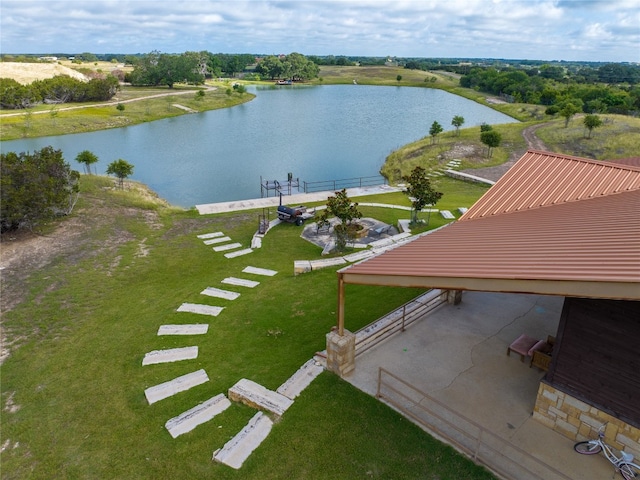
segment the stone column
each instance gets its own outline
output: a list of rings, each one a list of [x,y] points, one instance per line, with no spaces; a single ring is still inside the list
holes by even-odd
[[[457,305],[461,302],[462,296],[462,291],[460,290],[447,290],[447,302],[450,304]]]
[[[338,331],[332,331],[326,335],[327,355],[327,369],[343,377],[350,373],[355,367],[355,334],[344,329],[344,335],[339,335]]]

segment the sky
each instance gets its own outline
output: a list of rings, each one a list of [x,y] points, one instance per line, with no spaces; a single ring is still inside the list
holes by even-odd
[[[188,51],[208,51],[214,53],[247,53],[265,55],[289,54],[350,56],[452,58],[496,58],[509,59],[624,62],[640,62],[640,0],[353,0],[223,1],[201,0],[72,0],[66,1],[0,0],[0,53],[25,53],[38,54],[61,53],[148,53],[155,50],[165,53],[182,53]]]

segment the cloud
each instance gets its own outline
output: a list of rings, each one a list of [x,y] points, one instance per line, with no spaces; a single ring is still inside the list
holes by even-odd
[[[598,0],[412,0],[408,1],[366,0],[281,1],[155,0],[74,0],[68,1],[0,0],[2,11],[0,18],[0,43],[3,53],[141,53],[157,50],[168,53],[201,50],[216,52],[265,54],[298,52],[309,55],[338,55],[464,57],[485,57],[625,61],[640,61],[637,45],[640,41],[640,17],[635,0],[602,1]]]

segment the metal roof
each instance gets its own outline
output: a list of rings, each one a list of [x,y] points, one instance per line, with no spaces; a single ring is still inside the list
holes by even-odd
[[[477,202],[460,219],[465,220],[582,200],[633,190],[640,188],[640,168],[616,163],[595,161],[576,157],[541,152],[530,150]]]
[[[529,151],[457,222],[381,255],[344,269],[340,273],[345,283],[430,287],[469,290],[536,293],[559,295],[640,300],[640,168],[617,165],[542,152]]]

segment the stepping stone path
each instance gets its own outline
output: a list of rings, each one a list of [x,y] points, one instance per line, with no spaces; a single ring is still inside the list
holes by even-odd
[[[213,250],[216,252],[231,250],[239,248],[242,246],[240,243],[230,243],[232,244],[220,245],[222,246],[213,247]]]
[[[186,312],[207,315],[214,316],[218,316],[225,307],[214,306],[199,304],[188,303],[184,303],[176,310],[179,312]]]
[[[209,325],[207,324],[185,324],[183,325],[163,325],[159,327],[157,334],[158,336],[167,335],[198,335],[207,334]]]
[[[206,245],[211,245],[215,244],[228,242],[231,241],[231,238],[227,236],[223,236],[225,237],[221,237],[209,239],[202,242]]]
[[[164,399],[209,381],[209,379],[204,369],[202,369],[176,378],[172,380],[146,389],[145,391],[145,395],[150,405],[156,402]]]
[[[248,249],[239,250],[234,252],[228,253],[224,255],[227,258],[233,258],[251,253],[254,251],[250,248],[246,248]]]
[[[180,415],[169,420],[164,425],[174,439],[177,437],[192,430],[199,425],[205,423],[224,411],[232,404],[223,394],[219,394],[203,403],[196,406],[191,409],[186,411]]]
[[[208,239],[213,238],[220,237],[224,236],[223,232],[215,232],[211,233],[203,234],[197,236],[197,238],[202,239]]]
[[[223,232],[211,232],[213,233],[202,234],[197,236],[198,238],[203,240],[205,245],[216,245],[226,243],[224,245],[219,245],[212,248],[216,252],[222,252],[231,250],[235,250],[243,246],[239,243],[227,243],[231,241],[231,237],[225,236]],[[227,258],[233,258],[254,252],[252,248],[245,248],[234,252],[227,253],[223,256]],[[261,245],[257,244],[255,248],[260,248]],[[252,246],[253,248],[253,240],[252,242]]]
[[[253,288],[260,284],[260,282],[244,279],[233,277],[226,277],[221,283],[244,287]]]
[[[157,350],[147,353],[143,359],[142,364],[143,366],[153,364],[174,362],[183,360],[194,359],[198,356],[198,346],[193,346],[191,347],[186,347],[163,350]]]
[[[324,367],[311,358],[291,377],[276,390],[276,392],[292,400],[299,396],[302,391],[324,370]]]
[[[272,420],[262,412],[258,412],[243,429],[220,449],[213,452],[213,460],[220,463],[227,465],[235,469],[239,469],[252,452],[256,449],[269,434],[273,425]]]
[[[240,296],[240,294],[236,292],[227,291],[213,287],[208,287],[200,293],[203,295],[231,300],[234,300]]]
[[[230,406],[232,401],[240,402],[260,410],[264,410],[279,418],[293,404],[294,400],[324,369],[321,364],[312,359],[307,362],[275,391],[270,390],[248,379],[242,379],[229,389],[228,397],[221,393],[173,418],[166,421],[165,426],[170,435],[174,438],[189,432],[223,412]],[[274,422],[262,411],[258,411],[246,426],[220,449],[213,452],[214,461],[239,469],[252,452],[258,447],[271,431]],[[179,393],[208,382],[209,378],[204,368],[145,389],[145,397],[150,405]],[[152,351],[146,354],[141,364],[148,365],[198,358],[198,346],[191,346]],[[160,326],[156,335],[202,335],[208,332],[209,324],[171,324]],[[218,316],[225,307],[191,303],[183,303],[176,311]],[[236,300],[241,294],[214,287],[207,287],[200,293],[207,296],[229,300]],[[227,277],[221,283],[252,288],[258,286],[260,282],[243,278]],[[242,273],[271,277],[279,273],[273,270],[250,266],[243,268]],[[197,236],[210,244],[221,243],[225,238],[221,231]]]
[[[248,266],[243,269],[242,272],[245,273],[255,274],[265,276],[275,276],[278,272],[274,270],[267,269]]]
[[[293,400],[279,393],[269,390],[253,381],[246,379],[242,379],[228,390],[228,397],[232,400],[260,410],[265,410],[272,413],[277,417],[281,417],[288,408],[293,404]]]

